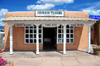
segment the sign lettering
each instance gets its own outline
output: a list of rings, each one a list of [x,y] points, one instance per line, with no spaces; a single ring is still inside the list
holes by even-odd
[[[37,10],[36,12],[36,16],[64,16],[64,11],[62,10]]]

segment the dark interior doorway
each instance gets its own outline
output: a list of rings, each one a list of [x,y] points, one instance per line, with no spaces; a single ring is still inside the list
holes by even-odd
[[[56,35],[57,33],[56,29],[58,28],[43,28],[43,49],[46,50],[56,50],[56,37],[57,39]]]

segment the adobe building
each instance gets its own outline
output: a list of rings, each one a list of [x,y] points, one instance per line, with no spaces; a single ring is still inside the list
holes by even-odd
[[[4,19],[1,21],[5,22],[5,46],[4,50],[10,50],[10,54],[13,54],[13,51],[16,50],[36,50],[36,54],[39,54],[39,50],[63,50],[63,54],[66,54],[66,50],[77,49],[88,49],[88,53],[90,53],[91,35],[91,25],[92,25],[97,21],[94,19],[90,19],[88,14],[87,12],[79,11],[72,11],[54,10],[35,10],[37,11],[23,12],[7,12]]]

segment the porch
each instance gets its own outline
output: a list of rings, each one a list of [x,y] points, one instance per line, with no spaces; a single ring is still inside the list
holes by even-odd
[[[36,34],[36,54],[39,54],[39,26],[42,24],[58,24],[59,26],[59,24],[63,26],[62,30],[63,28],[63,36],[65,36],[61,39],[63,39],[63,44],[62,42],[63,46],[63,54],[66,54],[66,37],[67,39],[66,34],[66,27],[67,25],[76,24],[84,24],[82,25],[86,24],[88,27],[88,37],[87,35],[88,39],[88,53],[92,52],[90,51],[91,47],[90,48],[91,36],[91,25],[95,23],[95,20],[93,19],[85,18],[81,18],[67,17],[33,17],[25,16],[27,17],[23,16],[25,17],[20,16],[22,17],[19,16],[15,17],[17,16],[14,16],[7,18],[2,21],[6,22],[7,22],[7,23],[10,27],[10,54],[13,54],[13,27],[12,29],[13,25],[18,24],[32,24],[36,25],[36,31],[37,29]]]

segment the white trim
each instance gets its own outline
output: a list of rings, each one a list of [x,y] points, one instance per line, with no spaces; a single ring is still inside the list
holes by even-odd
[[[10,25],[10,54],[13,54],[13,25]]]
[[[39,31],[39,24],[37,24],[36,27],[37,31],[35,32],[37,33],[36,36],[36,54],[39,54],[39,33],[38,35]]]
[[[64,29],[63,36],[63,54],[66,54],[66,25],[63,25],[63,31]]]

